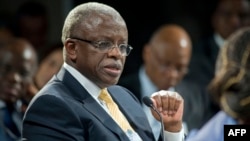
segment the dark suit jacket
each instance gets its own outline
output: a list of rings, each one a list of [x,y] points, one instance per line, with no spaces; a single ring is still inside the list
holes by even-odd
[[[186,77],[187,78],[197,82],[198,83],[203,87],[209,84],[209,83],[214,76],[215,70],[215,65],[216,61],[219,51],[219,47],[216,43],[213,36],[209,36],[208,38],[205,38],[193,46],[192,56],[189,67],[189,72]]]
[[[21,139],[20,135],[21,131],[22,116],[20,112],[19,113],[18,109],[14,109],[11,113],[10,117],[13,122],[14,126],[16,126],[18,132],[15,134],[19,134],[17,135],[15,135],[14,132],[13,132],[7,127],[6,126],[4,123],[4,117],[5,111],[3,110],[7,107],[0,107],[0,141],[20,141]]]
[[[206,121],[216,114],[220,109],[219,105],[214,101],[211,95],[207,89],[208,86],[212,79],[214,78],[216,61],[220,50],[219,46],[216,43],[213,35],[209,36],[210,37],[205,38],[196,44],[195,44],[193,48],[193,52],[189,68],[189,72],[186,76],[185,79],[196,83],[202,90],[202,95],[204,95],[209,103],[210,107],[207,111],[207,117]]]
[[[23,126],[23,138],[32,141],[109,141],[130,141],[122,130],[108,114],[78,82],[69,72],[62,68],[58,74],[34,97],[30,104],[24,117]],[[147,120],[146,116],[137,100],[129,90],[119,86],[112,86],[107,89],[112,97],[128,120],[133,128],[140,136],[145,141],[152,141],[154,138],[149,124]]]
[[[184,111],[183,120],[187,125],[189,130],[193,129],[194,128],[200,128],[200,127],[205,121],[206,117],[206,113],[209,105],[206,97],[201,95],[201,89],[198,88],[195,84],[184,80],[181,82],[176,86],[175,87],[175,91],[182,95],[182,96],[184,100]],[[140,83],[139,76],[139,71],[138,73],[134,73],[121,78],[118,84],[125,87],[134,93],[137,98],[142,102],[141,81]]]

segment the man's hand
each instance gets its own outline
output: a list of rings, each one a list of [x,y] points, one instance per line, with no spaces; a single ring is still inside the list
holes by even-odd
[[[183,114],[184,102],[183,98],[178,93],[174,92],[161,90],[152,94],[151,98],[155,107],[160,113],[163,119],[164,127],[165,130],[169,132],[178,132],[181,130],[182,126],[182,118]],[[153,115],[156,119],[160,121],[160,118],[157,113],[153,110],[151,110]]]

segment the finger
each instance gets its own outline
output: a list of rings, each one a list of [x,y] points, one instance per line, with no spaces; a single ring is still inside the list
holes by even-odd
[[[175,101],[175,97],[176,93],[174,92],[169,92],[167,93],[169,100],[168,98],[169,103],[168,110],[168,115],[173,115],[174,113]]]
[[[182,97],[178,94],[177,93],[174,107],[174,111],[177,112],[179,108],[182,101]]]
[[[168,114],[169,103],[169,99],[167,94],[163,95],[161,95],[162,106],[162,110],[164,114]]]
[[[162,105],[161,96],[160,92],[157,92],[153,93],[153,94],[151,98],[153,98],[155,102],[155,106],[161,113],[162,109]]]
[[[178,110],[180,102],[180,100],[178,100],[177,96],[178,98],[178,94],[177,93],[175,97],[176,99],[175,98],[174,111],[176,112]]]

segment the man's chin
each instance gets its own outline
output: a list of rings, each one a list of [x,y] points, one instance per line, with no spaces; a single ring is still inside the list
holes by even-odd
[[[114,77],[116,78],[113,77],[108,79],[107,78],[107,82],[106,80],[107,84],[109,84],[111,86],[112,85],[116,85],[118,82],[120,77]]]

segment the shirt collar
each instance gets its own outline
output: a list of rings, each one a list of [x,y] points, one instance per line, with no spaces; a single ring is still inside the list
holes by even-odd
[[[4,108],[5,106],[6,108],[6,105],[4,101],[0,100],[0,109]]]
[[[155,86],[147,75],[145,69],[145,68],[143,65],[141,68],[140,66],[139,73],[139,79],[141,83],[141,87],[142,97],[147,96],[149,96],[153,93],[157,91],[157,87]]]
[[[155,92],[159,91],[159,90],[156,85],[152,82],[146,73],[145,68],[143,65],[141,68],[140,66],[139,73],[139,80],[141,84],[141,87],[142,97],[146,96],[150,96]],[[175,89],[176,88],[172,87],[167,90],[169,91],[175,91]]]
[[[214,35],[214,39],[216,43],[219,47],[220,48],[222,48],[225,41],[218,33],[215,33]]]
[[[78,81],[91,95],[91,96],[97,100],[101,89],[99,87],[86,77],[74,68],[66,63],[67,62],[64,62],[63,67]]]

